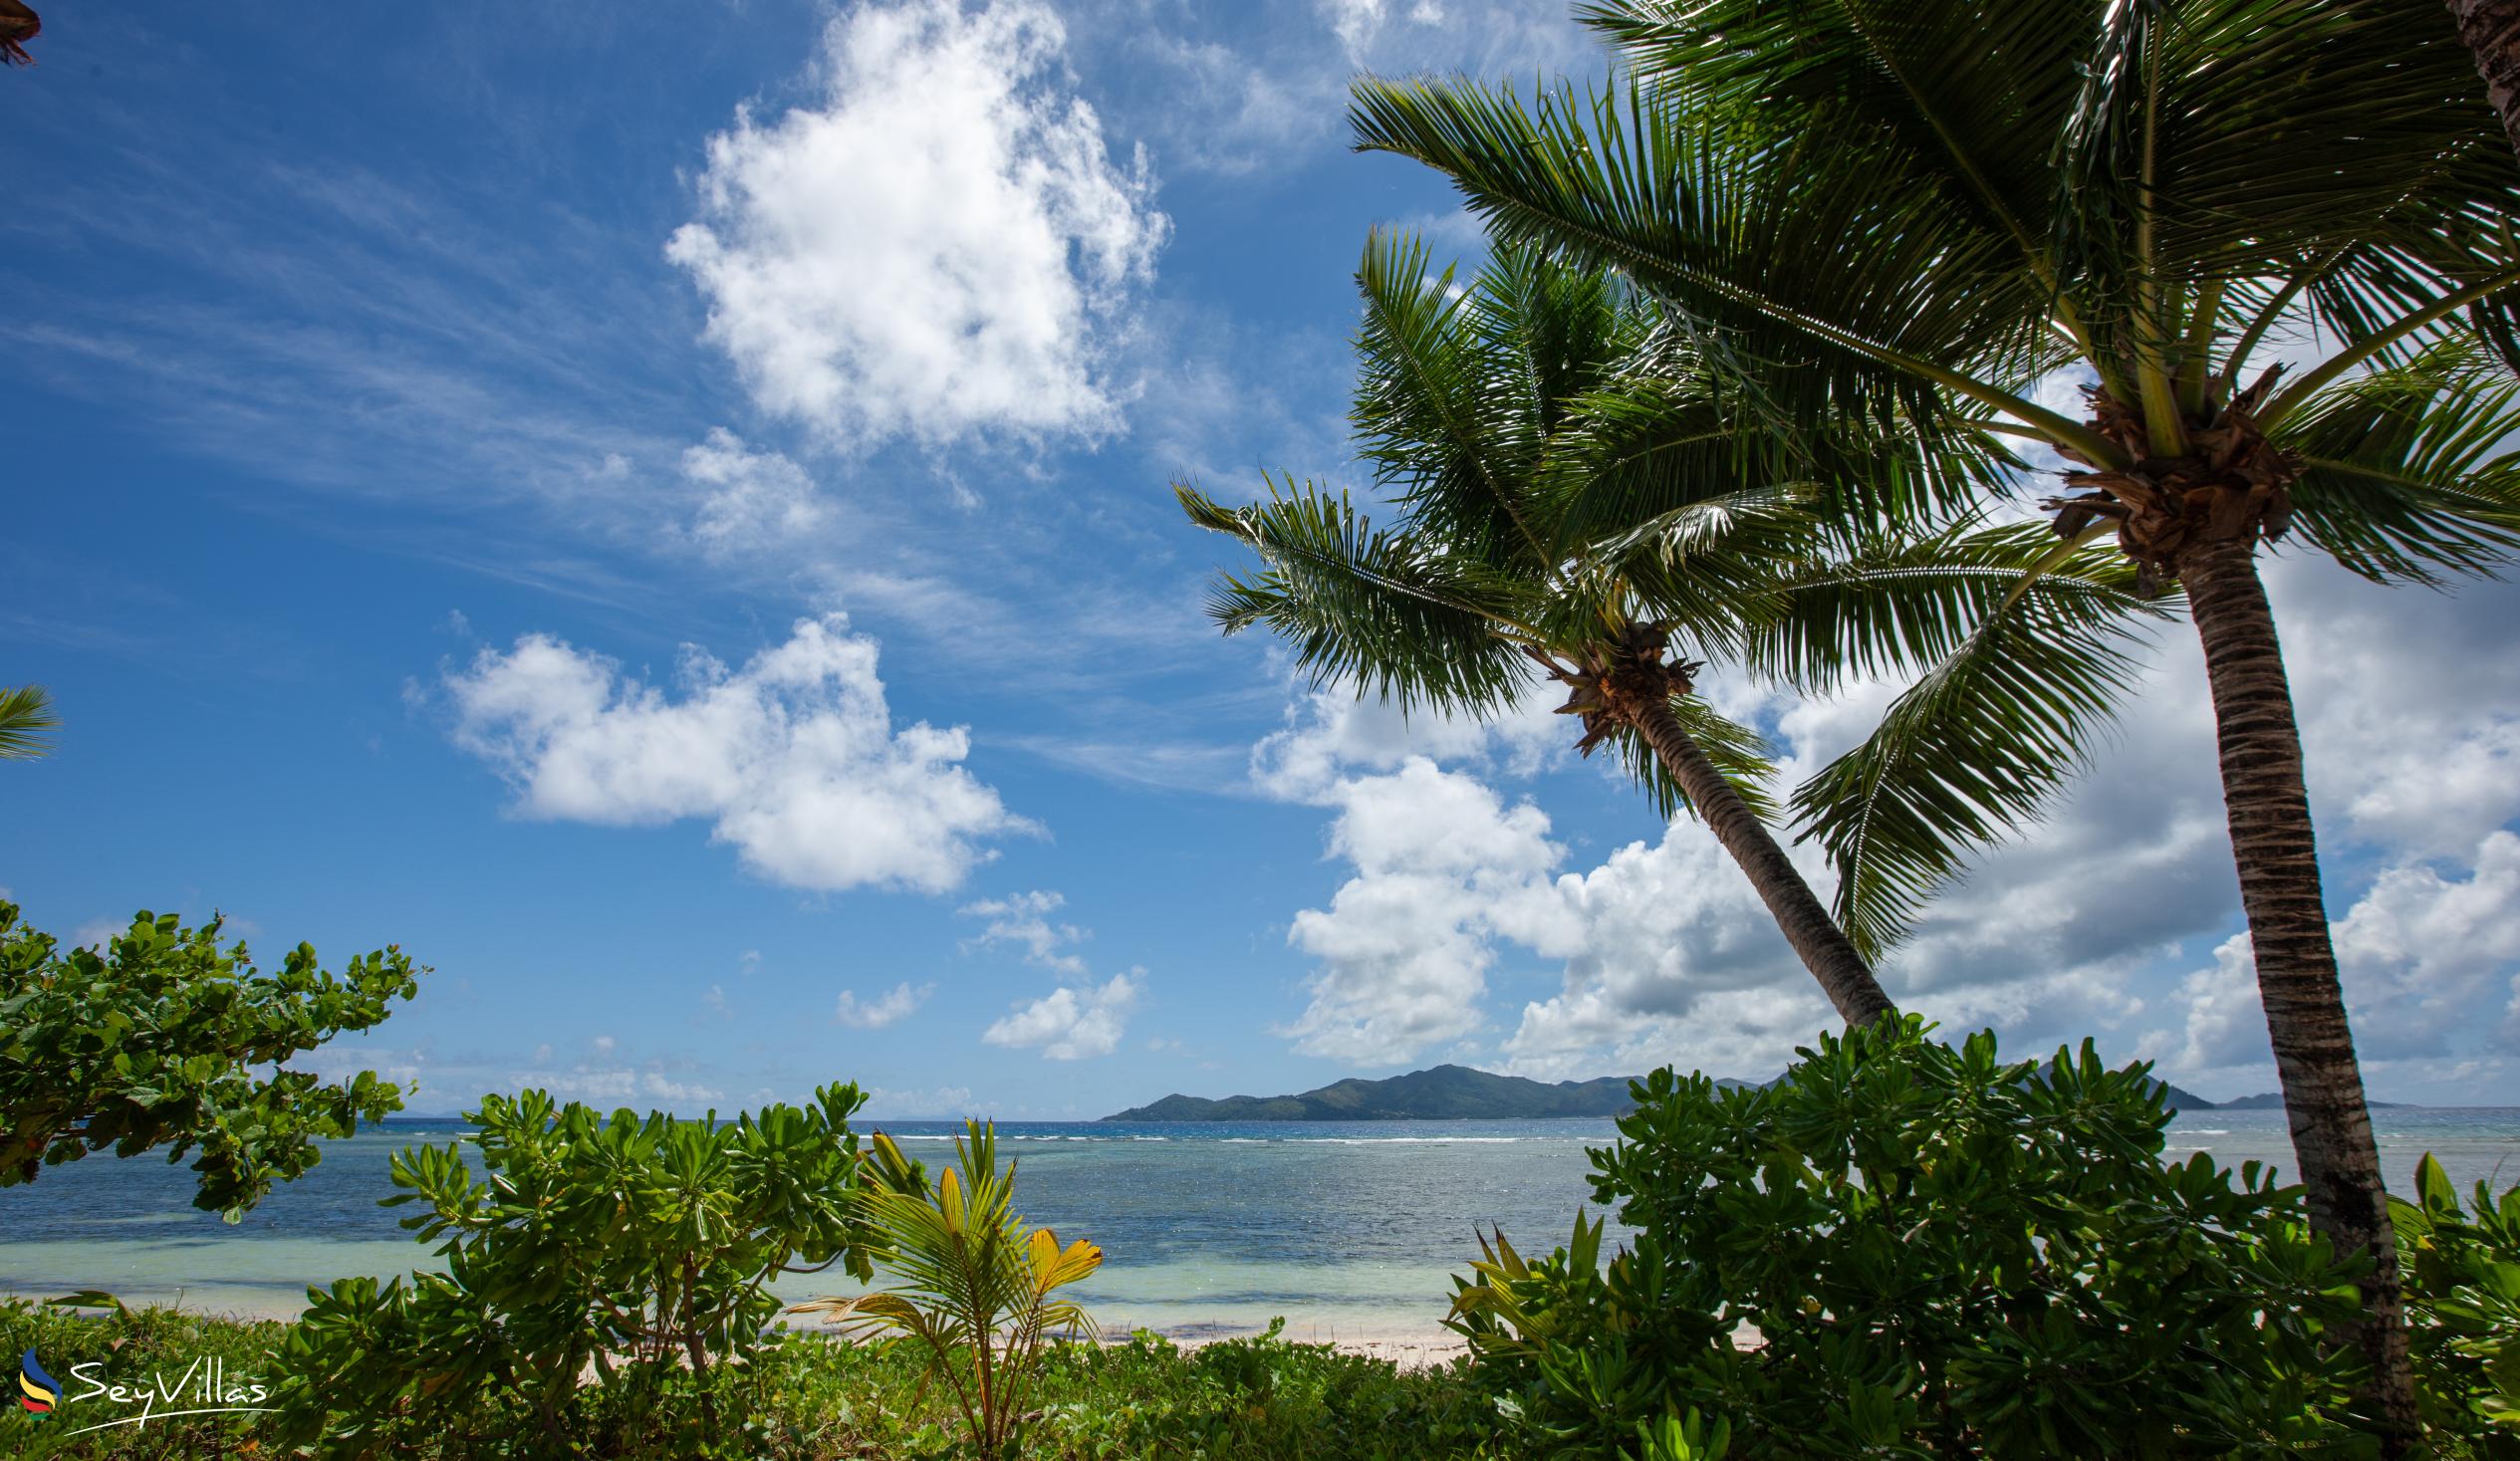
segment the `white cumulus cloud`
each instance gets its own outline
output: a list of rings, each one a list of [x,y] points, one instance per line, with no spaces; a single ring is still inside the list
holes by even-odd
[[[673,233],[666,255],[690,273],[709,302],[708,338],[727,352],[763,410],[809,423],[832,445],[853,449],[903,436],[933,446],[984,434],[1102,433],[1116,425],[1123,391],[1110,376],[1111,354],[1131,327],[1134,296],[1168,233],[1141,151],[1126,167],[1113,160],[1097,112],[1070,89],[1061,19],[1041,0],[906,0],[859,6],[830,22],[820,63],[821,99],[766,121],[740,110],[731,128],[710,138],[697,218]]]
[[[1572,742],[1569,721],[1553,712],[1564,696],[1558,687],[1535,679],[1505,710],[1484,720],[1422,709],[1406,714],[1394,701],[1354,694],[1344,686],[1303,692],[1289,704],[1285,727],[1260,739],[1250,755],[1250,777],[1256,790],[1277,800],[1326,804],[1339,802],[1344,778],[1353,771],[1390,771],[1415,757],[1440,762],[1491,763],[1516,775],[1531,775]]]
[[[852,989],[840,993],[834,1017],[839,1023],[852,1028],[873,1030],[886,1028],[913,1013],[933,993],[933,984],[914,986],[904,981],[883,994],[862,1001]]]
[[[1069,1061],[1107,1056],[1118,1049],[1126,1033],[1126,1019],[1141,992],[1140,971],[1119,975],[1099,986],[1061,987],[1045,998],[1018,1003],[1010,1014],[990,1025],[981,1036],[986,1043],[1008,1048],[1037,1048],[1046,1059]]]
[[[2466,877],[2446,876],[2429,862],[2413,861],[2388,868],[2331,929],[2359,1056],[2368,1065],[2401,1061],[2446,1061],[2454,1057],[2453,1039],[2502,988],[2520,957],[2520,837],[2497,830],[2475,847]],[[2234,933],[2214,950],[2214,965],[2189,973],[2181,983],[2173,1012],[2183,1018],[2183,1030],[2152,1032],[2148,1046],[2180,1074],[2235,1081],[2272,1081],[2272,1060],[2248,937]]]
[[[455,711],[454,742],[497,768],[516,788],[516,811],[526,817],[614,825],[654,825],[685,819],[708,820],[714,840],[733,845],[746,868],[774,882],[823,891],[870,885],[947,891],[992,853],[978,840],[1031,828],[960,764],[969,751],[966,731],[917,723],[895,730],[877,671],[878,645],[835,615],[798,621],[789,639],[733,670],[693,646],[684,650],[678,694],[626,675],[616,661],[542,634],[526,634],[507,652],[485,647],[467,669],[445,675],[442,685]]]
[[[1491,940],[1500,923],[1546,922],[1547,875],[1563,853],[1547,837],[1549,819],[1528,803],[1509,808],[1482,782],[1415,756],[1388,775],[1353,777],[1320,793],[1342,809],[1330,832],[1331,851],[1355,863],[1356,871],[1325,908],[1299,911],[1289,931],[1290,943],[1321,962],[1308,984],[1311,1001],[1284,1033],[1306,1054],[1370,1065],[1394,1064],[1480,1028]]]

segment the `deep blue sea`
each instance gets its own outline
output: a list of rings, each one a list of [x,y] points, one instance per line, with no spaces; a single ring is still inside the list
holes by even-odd
[[[1614,1138],[1610,1120],[1231,1124],[1004,1124],[1004,1149],[1018,1158],[1017,1205],[1029,1220],[1102,1244],[1108,1261],[1083,1295],[1107,1328],[1149,1328],[1183,1337],[1249,1331],[1285,1315],[1292,1333],[1315,1339],[1432,1339],[1451,1292],[1447,1279],[1476,1254],[1475,1230],[1498,1224],[1521,1246],[1544,1250],[1564,1240],[1587,1191],[1587,1149]],[[386,1157],[402,1144],[454,1141],[467,1129],[457,1122],[400,1121],[331,1146],[323,1163],[231,1226],[190,1207],[190,1173],[152,1158],[92,1157],[0,1194],[0,1290],[43,1296],[90,1288],[216,1312],[288,1314],[303,1304],[305,1286],[351,1275],[390,1276],[430,1260],[376,1200],[387,1194]],[[2476,1179],[2520,1185],[2520,1108],[2396,1108],[2374,1112],[2389,1179],[2401,1186],[2424,1151],[2435,1152],[2463,1191]],[[2202,1148],[2229,1165],[2248,1159],[2290,1165],[2282,1111],[2204,1111],[2182,1116],[2170,1129],[2171,1158]],[[950,1158],[951,1122],[880,1122],[917,1156]],[[832,1278],[791,1278],[781,1291],[800,1299],[829,1289]]]

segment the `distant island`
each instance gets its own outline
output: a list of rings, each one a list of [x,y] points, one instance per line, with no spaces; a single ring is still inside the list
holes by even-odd
[[[2202,1110],[2219,1108],[2219,1103],[2207,1100],[2166,1082],[2157,1082],[2158,1087],[2172,1108],[2180,1110]]]
[[[1628,1076],[1549,1084],[1449,1064],[1379,1081],[1352,1078],[1300,1095],[1261,1097],[1240,1095],[1217,1100],[1178,1094],[1102,1118],[1108,1121],[1266,1121],[1589,1117],[1622,1115],[1632,1108]],[[1750,1083],[1725,1079],[1718,1084],[1739,1087]]]
[[[2285,1103],[2280,1093],[2263,1093],[2201,1107],[2228,1110],[2253,1109],[2282,1109]],[[2367,1098],[2366,1105],[2372,1109],[2405,1108],[2407,1103]]]
[[[1177,1094],[1100,1119],[1115,1122],[1317,1121],[1545,1118],[1618,1116],[1632,1109],[1628,1076],[1549,1084],[1450,1064],[1382,1080],[1349,1079],[1297,1095],[1267,1096],[1237,1096],[1216,1099]],[[2216,1103],[2164,1082],[2159,1087],[2172,1108],[2189,1111],[2282,1108],[2281,1096],[2269,1093]],[[1717,1086],[1735,1088],[1763,1084],[1722,1077]],[[2394,1103],[2374,1100],[2370,1105],[2382,1109]]]

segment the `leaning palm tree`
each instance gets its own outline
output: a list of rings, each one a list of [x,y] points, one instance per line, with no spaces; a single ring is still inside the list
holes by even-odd
[[[2381,583],[2478,571],[2520,544],[2520,490],[2484,449],[2510,422],[2511,291],[2520,280],[2520,181],[2467,54],[2436,10],[2382,0],[1626,0],[1582,12],[1621,51],[1629,81],[1591,100],[1561,88],[1528,111],[1513,95],[1468,84],[1360,83],[1353,117],[1361,146],[1414,156],[1448,174],[1499,239],[1622,269],[1699,335],[1708,364],[1795,426],[1895,414],[1921,433],[1991,428],[2048,445],[2072,466],[2053,521],[2073,546],[2111,537],[2149,580],[2182,585],[2206,657],[2232,838],[2265,1009],[2314,1225],[2341,1248],[2373,1255],[2360,1337],[2395,1434],[2413,1425],[2393,1238],[2321,893],[2294,712],[2255,551],[2289,532]],[[2037,385],[2071,368],[2088,382],[2088,408],[2072,415],[2040,400]]]
[[[1700,655],[1780,666],[1843,662],[1892,638],[1949,650],[1995,606],[2026,640],[2060,641],[2143,608],[2106,556],[2085,555],[2016,596],[2023,567],[2049,556],[2015,533],[1874,543],[1838,531],[1819,503],[1868,495],[1948,496],[1958,480],[1993,463],[1970,442],[1933,461],[1869,457],[1864,434],[1744,431],[1758,416],[1687,366],[1688,351],[1615,275],[1555,267],[1531,251],[1500,250],[1465,288],[1430,270],[1422,245],[1377,236],[1357,276],[1365,305],[1355,413],[1364,452],[1400,521],[1379,532],[1346,496],[1274,481],[1263,501],[1227,507],[1188,485],[1175,488],[1191,520],[1249,544],[1266,571],[1222,580],[1211,612],[1228,632],[1263,623],[1284,632],[1311,674],[1446,712],[1491,715],[1531,688],[1535,671],[1569,687],[1564,712],[1582,717],[1581,752],[1611,744],[1669,812],[1697,814],[1751,881],[1793,948],[1846,1020],[1865,1024],[1892,1007],[1861,947],[1839,926],[1768,829],[1761,740],[1692,693],[1701,662],[1673,654],[1675,634]]]
[[[58,729],[60,723],[48,694],[42,686],[29,685],[0,690],[0,759],[27,759],[44,755],[50,750],[52,733]]]

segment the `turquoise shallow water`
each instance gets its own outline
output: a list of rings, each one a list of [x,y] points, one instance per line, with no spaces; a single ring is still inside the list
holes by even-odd
[[[1183,1337],[1255,1330],[1280,1315],[1307,1338],[1430,1339],[1479,1227],[1498,1223],[1524,1247],[1562,1242],[1586,1193],[1587,1149],[1616,1135],[1609,1120],[1192,1124],[1008,1124],[999,1129],[1019,1164],[1018,1205],[1030,1219],[1103,1244],[1108,1262],[1083,1296],[1108,1327],[1146,1327]],[[189,1207],[189,1172],[149,1159],[91,1158],[0,1194],[0,1290],[46,1295],[89,1287],[215,1312],[293,1314],[309,1285],[352,1275],[389,1276],[426,1263],[430,1255],[394,1225],[399,1211],[382,1209],[388,1153],[404,1144],[455,1140],[459,1123],[399,1122],[333,1145],[321,1165],[232,1226]],[[2406,1108],[2375,1112],[2390,1182],[2403,1185],[2423,1151],[2436,1152],[2462,1191],[2477,1178],[2520,1184],[2520,1108]],[[2183,1115],[2169,1133],[2173,1159],[2202,1148],[2227,1164],[2253,1159],[2288,1168],[2291,1156],[2281,1111],[2221,1111]],[[915,1155],[949,1156],[949,1123],[882,1122]],[[792,1278],[782,1290],[797,1299],[829,1290],[831,1279]]]

